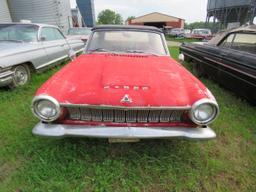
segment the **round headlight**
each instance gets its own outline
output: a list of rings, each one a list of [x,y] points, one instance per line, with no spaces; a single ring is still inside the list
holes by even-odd
[[[216,118],[219,112],[218,104],[215,102],[211,100],[207,99],[203,99],[198,101],[192,106],[190,113],[191,120],[195,123],[199,125],[206,125],[214,121]]]
[[[59,103],[55,99],[51,97],[46,95],[41,95],[43,96],[38,96],[34,98],[32,103],[33,107],[33,111],[36,116],[41,120],[46,122],[50,122],[54,121],[59,118],[61,112]]]

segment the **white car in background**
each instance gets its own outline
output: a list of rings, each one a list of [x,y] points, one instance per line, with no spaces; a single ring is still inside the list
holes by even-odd
[[[189,29],[184,29],[184,37],[187,38],[191,38],[191,30]]]
[[[169,35],[177,37],[183,37],[185,32],[184,33],[184,29],[182,28],[173,28],[169,34]]]
[[[80,40],[73,39],[73,40],[66,39],[58,27],[50,25],[43,24],[21,23],[4,23],[0,25],[0,87],[5,86],[15,87],[24,85],[29,82],[30,78],[32,72],[38,71],[46,68],[52,65],[57,64],[61,62],[66,59],[75,57],[76,54],[84,49],[84,43]]]
[[[86,45],[86,41],[87,42],[92,31],[90,30],[93,28],[81,27],[78,27],[74,28],[70,28],[68,31],[67,38],[69,39],[73,39],[82,40]]]

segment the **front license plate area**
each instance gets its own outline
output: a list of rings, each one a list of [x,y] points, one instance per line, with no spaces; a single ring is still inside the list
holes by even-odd
[[[109,138],[108,141],[110,143],[133,143],[138,142],[141,140],[139,139],[129,139],[115,138]]]

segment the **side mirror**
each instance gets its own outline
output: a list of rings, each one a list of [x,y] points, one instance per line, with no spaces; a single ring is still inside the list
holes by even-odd
[[[46,37],[42,37],[41,36],[40,41],[46,41]]]

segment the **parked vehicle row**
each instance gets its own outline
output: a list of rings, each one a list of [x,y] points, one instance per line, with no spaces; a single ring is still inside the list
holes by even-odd
[[[84,44],[81,40],[73,38],[66,38],[62,33],[58,27],[50,25],[42,24],[16,23],[9,23],[5,24],[0,24],[0,87],[3,86],[17,87],[26,84],[29,80],[32,72],[44,69],[54,64],[59,63],[65,59],[74,57],[76,53],[81,52],[84,48]]]
[[[40,121],[33,129],[33,134],[48,137],[89,137],[106,138],[112,141],[125,142],[136,141],[140,139],[159,138],[180,138],[200,140],[212,139],[216,137],[215,132],[207,126],[217,118],[219,111],[218,105],[214,97],[206,87],[180,64],[169,56],[168,48],[162,31],[154,27],[138,26],[100,26],[92,29],[92,33],[86,47],[85,53],[59,71],[39,88],[33,100],[33,112]]]
[[[178,28],[174,28],[170,30],[167,30],[166,34],[174,37],[183,38],[190,38],[202,40],[210,40],[213,36],[210,29],[193,29],[192,31],[188,29]]]
[[[162,31],[154,27],[138,26],[100,26],[92,29],[84,54],[64,67],[39,88],[32,103],[33,114],[41,120],[33,129],[34,135],[50,137],[92,137],[107,138],[113,141],[137,141],[141,139],[156,138],[168,138],[179,137],[187,139],[203,140],[216,138],[216,133],[207,126],[217,118],[219,111],[218,105],[213,95],[205,86],[182,66],[169,56],[169,52]],[[66,38],[57,27],[49,25],[12,23],[12,24],[0,24],[0,43],[1,47],[0,60],[0,85],[7,85],[15,87],[27,83],[30,77],[30,71],[37,71],[71,56],[85,47],[80,37]],[[207,43],[193,44],[184,43],[181,47],[181,52],[186,59],[195,61],[194,67],[198,71],[199,75],[208,76],[248,99],[252,103],[256,104],[256,26],[249,26],[226,32],[221,33]]]
[[[208,43],[198,44],[184,43],[181,47],[181,53],[184,54],[186,60],[190,61],[193,60],[193,65],[199,74],[200,75],[209,77],[223,86],[233,91],[237,94],[247,99],[250,103],[256,104],[256,25],[251,26],[238,28],[230,31],[222,32],[210,41]]]

